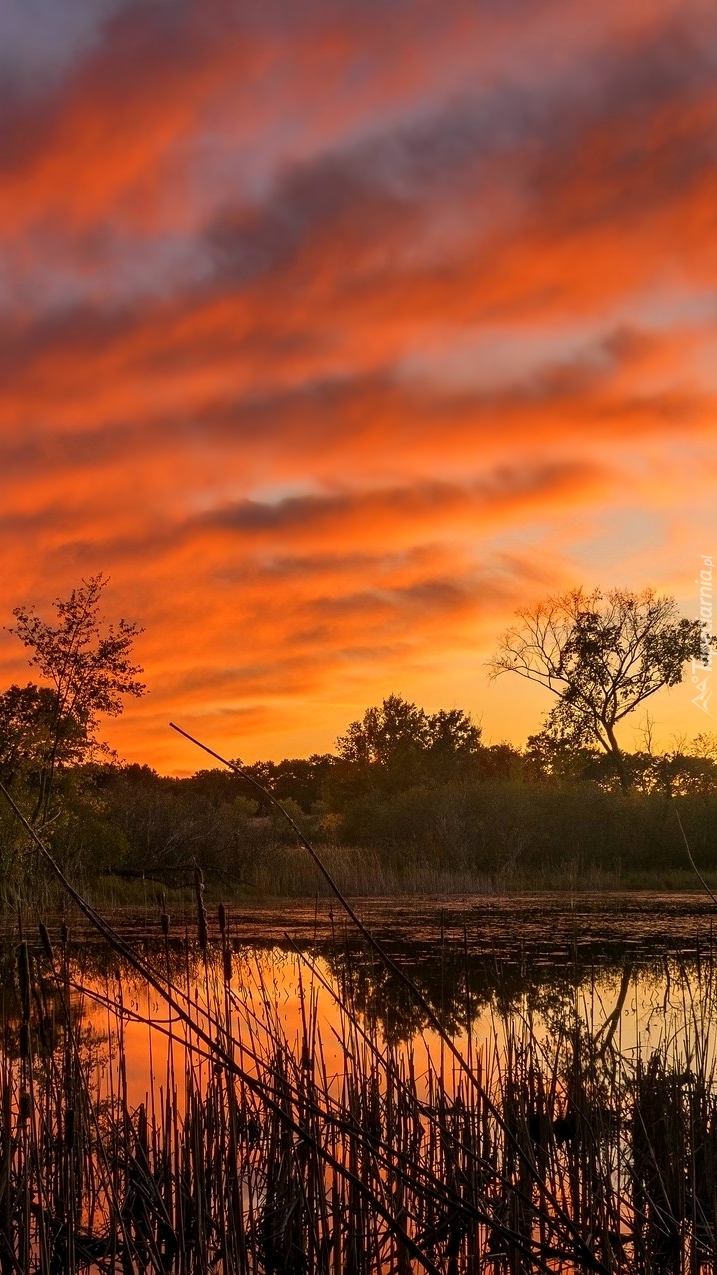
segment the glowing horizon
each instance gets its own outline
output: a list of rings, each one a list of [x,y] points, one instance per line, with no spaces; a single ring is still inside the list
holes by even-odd
[[[151,693],[107,725],[106,736],[123,757],[182,774],[204,764],[166,726],[171,717],[224,753],[250,760],[331,750],[335,736],[367,707],[395,691],[429,709],[462,706],[482,725],[486,742],[521,742],[538,727],[549,697],[515,678],[488,685],[485,664],[516,608],[573,585],[656,589],[676,596],[686,616],[698,611],[700,558],[714,549],[717,240],[714,233],[717,15],[701,0],[583,6],[552,0],[540,5],[305,0],[303,5],[103,0],[24,6],[13,0],[0,13],[0,172],[0,387],[2,624],[20,602],[45,612],[86,575],[109,574],[106,612],[144,625],[137,651]],[[663,743],[713,728],[687,682],[650,704]],[[21,646],[3,630],[0,645],[1,684],[31,679]]]

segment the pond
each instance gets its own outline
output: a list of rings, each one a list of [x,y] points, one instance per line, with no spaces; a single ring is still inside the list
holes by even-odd
[[[714,1271],[717,1228],[717,1100],[714,1041],[713,904],[697,895],[631,895],[361,901],[356,908],[378,943],[372,948],[335,902],[199,909],[161,916],[153,911],[114,915],[107,936],[78,915],[50,922],[42,939],[27,916],[6,931],[0,1119],[0,1270],[302,1272],[591,1270],[614,1271]]]

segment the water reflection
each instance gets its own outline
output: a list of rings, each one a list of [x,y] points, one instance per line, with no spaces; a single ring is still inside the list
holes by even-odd
[[[554,1026],[581,1001],[581,1013],[599,1031],[622,1000],[611,1036],[633,1016],[652,1034],[660,1014],[664,1018],[674,987],[701,981],[712,959],[712,912],[700,899],[690,896],[640,896],[581,903],[579,913],[557,898],[467,902],[449,907],[374,905],[373,929],[386,950],[406,971],[449,1033],[465,1039],[469,1022],[480,1035],[484,1021],[510,1020],[515,1013],[537,1015]],[[331,1024],[341,1002],[357,1012],[391,1044],[408,1041],[427,1028],[427,1016],[410,992],[385,964],[324,905],[323,910],[295,908],[287,914],[233,913],[227,937],[236,973],[233,988],[271,985],[272,995],[288,1017],[296,1013],[300,972],[309,983],[320,977],[330,985],[334,995],[321,992],[322,1013]],[[176,916],[166,937],[157,916],[119,918],[124,936],[171,984],[180,985],[199,1004],[209,973],[214,986],[221,982],[222,940],[211,917],[208,961],[197,948],[193,913]],[[72,968],[71,996],[77,998],[83,988],[82,1014],[98,1020],[91,1004],[93,994],[144,1015],[159,1012],[159,1001],[143,991],[134,971],[85,925],[76,925],[69,933],[67,952]],[[15,973],[15,942],[9,935],[0,950],[0,969],[9,1048],[19,1014]],[[56,986],[42,978],[37,985],[43,999],[41,1018],[46,1035],[63,1015]],[[43,963],[41,943],[30,939],[30,953],[39,971]],[[62,949],[59,924],[49,927],[57,952]]]
[[[78,929],[48,954],[39,942],[3,952],[4,1044],[0,1072],[1,1270],[133,1270],[324,1273],[441,1270],[713,1270],[717,1149],[712,1027],[715,1005],[710,914],[685,900],[665,924],[663,901],[650,934],[645,900],[626,914],[593,910],[579,925],[542,902],[509,908],[404,915],[387,906],[375,925],[446,1030],[442,1040],[417,999],[328,912],[279,917],[258,935],[237,917],[221,935],[215,922],[203,951],[179,917],[164,935],[157,919],[144,917],[125,926],[138,961],[128,963]]]
[[[601,942],[595,932],[572,931],[572,943],[552,927],[546,944],[545,909],[522,908],[512,917],[505,906],[492,914],[492,933],[483,917],[471,931],[462,917],[399,914],[383,915],[379,935],[461,1050],[495,1052],[527,1022],[536,1039],[575,1029],[576,1022],[598,1042],[603,1052],[649,1050],[668,1038],[680,1042],[688,1018],[708,1029],[703,1007],[711,998],[711,915],[691,898],[682,902],[666,933],[659,899],[654,934],[648,931],[645,902],[627,912],[610,913]],[[129,924],[126,931],[135,946],[170,985],[178,988],[207,1028],[209,1007],[223,997],[226,950],[233,965],[230,1018],[236,1044],[280,1031],[289,1048],[298,1048],[308,997],[330,1055],[345,1013],[355,1016],[385,1047],[409,1044],[428,1055],[438,1042],[421,1004],[373,951],[337,923],[335,916],[298,911],[295,918],[284,916],[282,933],[253,935],[232,919],[223,947],[214,924],[206,954],[199,951],[188,916],[177,919],[165,937],[156,917]],[[64,949],[65,981],[47,976],[40,941],[29,945],[37,976],[34,987],[37,1048],[41,1052],[56,1049],[67,1005],[76,1031],[100,1058],[98,1040],[111,1050],[121,1043],[132,1102],[146,1096],[150,1051],[155,1075],[167,1067],[167,1027],[172,1017],[161,997],[105,944],[77,926]],[[18,1055],[21,1016],[17,992],[15,947],[7,942],[0,955],[4,991],[5,1051],[12,1058]],[[635,945],[635,912],[639,912],[643,943]]]

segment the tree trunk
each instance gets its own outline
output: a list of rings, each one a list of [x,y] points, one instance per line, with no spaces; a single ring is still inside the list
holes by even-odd
[[[603,723],[605,732],[609,743],[609,747],[608,751],[613,760],[620,785],[624,793],[630,790],[631,783],[630,776],[625,765],[624,757],[616,738],[612,725],[607,723]]]

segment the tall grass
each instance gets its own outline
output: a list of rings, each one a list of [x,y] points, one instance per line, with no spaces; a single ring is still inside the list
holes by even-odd
[[[299,1025],[295,1040],[285,1029],[275,988],[264,978],[238,980],[226,909],[219,908],[217,944],[213,947],[200,872],[195,879],[197,930],[194,946],[172,949],[168,915],[161,916],[162,949],[154,955],[116,932],[73,887],[19,810],[13,806],[37,849],[76,905],[108,944],[119,969],[103,988],[79,980],[63,931],[57,956],[43,927],[36,956],[21,935],[16,954],[16,1005],[5,1017],[0,1102],[0,1275],[12,1271],[225,1272],[354,1275],[498,1271],[684,1272],[715,1269],[715,1152],[717,1109],[711,1029],[716,999],[711,957],[698,963],[696,986],[682,971],[678,987],[679,1030],[626,1050],[621,1027],[631,985],[627,970],[615,1008],[599,1028],[592,1013],[558,1015],[546,1029],[529,1014],[509,1019],[480,1050],[473,1036],[467,945],[464,988],[466,1040],[458,1040],[411,978],[371,935],[291,816],[287,821],[375,957],[421,1010],[434,1038],[420,1062],[416,1041],[400,1047],[360,1013],[349,977],[332,983],[307,959],[299,983]],[[101,1070],[80,1030],[76,997],[92,997],[107,1013],[109,1050]],[[130,1024],[147,1031],[148,1078],[143,1101],[133,1102],[128,1081]],[[337,1003],[332,1043],[319,1015],[319,989]],[[145,987],[146,997],[125,998],[127,970]]]
[[[355,1006],[351,978],[332,979],[307,956],[297,958],[298,1026],[295,1036],[282,1017],[279,991],[261,964],[252,969],[236,952],[227,913],[207,919],[199,889],[199,931],[189,942],[173,940],[168,918],[160,918],[157,947],[135,956],[132,975],[123,957],[103,979],[85,974],[64,932],[53,950],[46,931],[34,945],[23,939],[16,949],[14,993],[6,993],[0,1071],[0,1272],[226,1272],[354,1275],[417,1271],[557,1271],[694,1272],[715,1270],[717,1163],[717,1100],[712,1032],[716,981],[709,951],[694,971],[672,969],[669,1002],[678,1015],[649,1049],[645,1037],[627,1038],[632,1022],[630,977],[612,1016],[597,1013],[597,987],[588,985],[584,1003],[540,1022],[529,1013],[497,1016],[492,1039],[481,1046],[463,1027],[458,1058],[437,1036],[395,1044]],[[146,1083],[138,1100],[135,1047],[128,1038],[146,1030]],[[465,1021],[475,1012],[465,985]],[[329,997],[335,1005],[329,1021],[320,1008]]]

